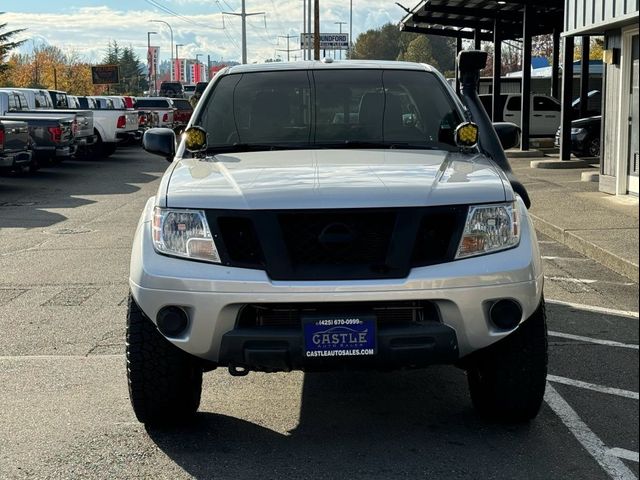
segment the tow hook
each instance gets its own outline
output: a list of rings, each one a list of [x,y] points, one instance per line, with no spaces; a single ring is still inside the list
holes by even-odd
[[[248,375],[249,371],[247,368],[239,366],[233,365],[229,365],[228,368],[229,374],[236,377],[242,377]]]

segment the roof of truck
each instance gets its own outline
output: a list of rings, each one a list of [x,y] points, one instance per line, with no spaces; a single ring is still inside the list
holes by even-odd
[[[436,71],[431,65],[410,62],[374,60],[361,60],[335,61],[331,58],[320,61],[275,62],[268,63],[239,65],[231,67],[227,73],[237,73],[269,71],[298,70],[353,69],[386,69]]]

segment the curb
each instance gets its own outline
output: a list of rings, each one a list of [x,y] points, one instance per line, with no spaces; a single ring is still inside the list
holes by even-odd
[[[565,230],[533,214],[530,214],[536,230],[580,253],[590,258],[637,283],[639,280],[639,266],[628,260],[626,260],[588,241],[573,233],[569,230]]]
[[[592,168],[591,164],[583,160],[534,160],[530,162],[530,168],[547,169],[575,169]]]
[[[532,149],[525,151],[515,149],[505,151],[507,158],[540,158],[545,156],[545,154],[538,150]]]

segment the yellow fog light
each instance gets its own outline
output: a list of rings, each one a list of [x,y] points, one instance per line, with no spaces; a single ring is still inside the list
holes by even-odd
[[[461,147],[472,147],[476,145],[478,140],[478,127],[475,123],[469,122],[466,122],[459,124],[455,131],[455,140],[457,145]]]
[[[207,149],[207,135],[206,131],[202,128],[198,126],[192,126],[187,129],[183,134],[186,149],[190,152],[200,152]]]

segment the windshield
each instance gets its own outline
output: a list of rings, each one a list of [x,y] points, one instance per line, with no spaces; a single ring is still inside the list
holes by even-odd
[[[433,148],[452,150],[456,148],[453,133],[461,119],[449,93],[435,75],[425,71],[365,69],[344,69],[346,70],[266,72],[230,75],[223,77],[212,92],[202,113],[196,123],[207,130],[209,147],[214,149],[237,145],[263,147],[331,147],[350,146]]]

